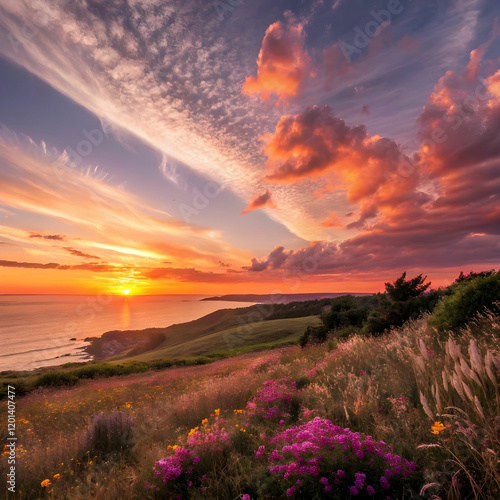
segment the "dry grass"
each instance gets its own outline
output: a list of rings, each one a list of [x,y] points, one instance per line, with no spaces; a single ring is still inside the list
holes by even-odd
[[[243,409],[265,380],[290,376],[301,385],[301,417],[303,421],[318,416],[392,444],[396,453],[416,461],[425,471],[421,486],[421,497],[493,499],[499,491],[500,374],[499,317],[490,315],[482,317],[459,337],[445,342],[438,339],[424,318],[380,338],[354,337],[331,351],[327,345],[312,346],[302,350],[296,347],[250,354],[219,361],[209,365],[167,369],[163,371],[99,380],[89,380],[74,388],[38,390],[17,400],[18,437],[19,441],[17,469],[19,498],[154,498],[154,493],[144,490],[144,481],[151,480],[154,463],[168,454],[168,446],[185,443],[189,431],[218,408],[231,425],[241,421],[234,409]],[[191,498],[236,498],[258,476],[251,458],[258,438],[254,437],[235,444],[238,451],[222,465],[213,463],[207,475],[209,489],[203,493],[192,494]],[[108,414],[118,409],[134,421],[134,445],[128,453],[111,457],[92,456],[84,448],[87,429],[94,416],[100,413]],[[430,432],[435,421],[442,422],[445,429],[437,434]],[[44,489],[40,482],[48,478],[52,484]],[[2,474],[7,464],[2,460]]]

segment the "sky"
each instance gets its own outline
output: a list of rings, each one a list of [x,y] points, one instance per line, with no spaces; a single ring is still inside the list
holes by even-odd
[[[271,2],[260,0],[0,0],[0,293],[190,293],[207,294],[240,293],[377,292],[403,272],[427,275],[435,287],[450,284],[461,271],[500,268],[500,4],[495,0],[278,0]]]

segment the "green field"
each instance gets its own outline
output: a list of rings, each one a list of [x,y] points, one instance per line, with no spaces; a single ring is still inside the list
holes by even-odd
[[[235,356],[245,353],[277,348],[296,343],[308,326],[315,326],[321,323],[318,316],[312,316],[249,322],[250,317],[247,308],[221,310],[194,321],[168,327],[125,332],[109,332],[94,341],[93,347],[98,354],[107,343],[124,337],[145,342],[110,358],[80,363],[69,363],[58,366],[42,368],[28,372],[3,372],[0,376],[0,398],[5,397],[8,385],[15,385],[20,394],[41,386],[72,386],[82,379],[127,375],[176,366],[203,365],[219,359]]]
[[[282,319],[263,321],[226,329],[185,341],[181,341],[179,337],[167,338],[166,342],[167,346],[162,346],[157,349],[134,356],[126,356],[127,360],[148,362],[153,360],[183,358],[211,354],[223,351],[237,350],[254,345],[285,343],[298,340],[308,326],[316,326],[320,324],[320,320],[316,315],[307,317]],[[125,358],[121,357],[120,362]]]

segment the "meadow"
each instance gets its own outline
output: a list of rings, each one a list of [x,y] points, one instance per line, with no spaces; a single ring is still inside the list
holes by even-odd
[[[443,340],[424,317],[380,337],[354,336],[345,341],[251,353],[201,366],[175,367],[156,372],[84,381],[72,388],[40,388],[17,400],[18,436],[18,498],[218,498],[222,499],[277,498],[498,498],[500,483],[498,464],[500,449],[499,435],[500,317],[492,313],[479,317],[456,336]],[[327,436],[336,438],[341,454],[332,454]]]
[[[280,307],[261,321],[246,309],[222,312],[196,324],[204,335],[120,359],[49,371],[36,377],[16,399],[16,498],[95,499],[115,498],[184,499],[348,499],[352,498],[395,499],[496,499],[500,497],[500,308],[500,273],[490,272],[462,274],[447,289],[431,290],[422,275],[406,280],[406,274],[386,286],[386,293],[367,297],[337,297],[326,310],[317,302]],[[6,444],[1,457],[2,473],[7,474],[11,451]],[[235,324],[242,315],[250,320],[244,334]],[[10,384],[15,387],[23,374],[11,374]],[[218,351],[231,339],[240,346]],[[1,403],[11,410],[11,399]],[[322,309],[319,318],[309,313]],[[204,353],[186,358],[171,357]],[[7,442],[6,429],[1,438]]]

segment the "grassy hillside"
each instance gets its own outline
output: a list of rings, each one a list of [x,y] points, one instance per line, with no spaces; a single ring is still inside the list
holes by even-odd
[[[195,338],[186,340],[182,337],[175,336],[167,338],[161,346],[154,350],[134,356],[127,356],[127,360],[140,361],[151,361],[161,359],[170,359],[204,355],[241,348],[254,345],[274,345],[278,342],[289,342],[298,340],[308,326],[318,326],[321,322],[317,316],[308,316],[301,318],[293,318],[263,321],[221,330],[210,334],[200,334]]]
[[[491,314],[445,342],[439,338],[424,318],[380,337],[353,336],[333,350],[326,344],[264,351],[221,360],[204,366],[192,366],[106,379],[84,380],[77,387],[42,389],[16,399],[18,498],[87,499],[159,499],[168,498],[199,499],[352,498],[399,499],[404,498],[499,499],[500,475],[498,471],[499,443],[500,317]],[[7,460],[1,457],[0,473],[6,474]],[[299,459],[308,466],[295,469]]]
[[[165,349],[206,335],[252,324],[258,324],[266,320],[294,318],[299,318],[318,315],[331,304],[331,299],[323,299],[301,302],[295,302],[284,304],[259,304],[243,308],[229,309],[222,309],[192,321],[163,328],[150,328],[141,330],[115,331],[106,332],[101,337],[87,338],[91,343],[87,349],[88,353],[99,359],[128,355],[136,355],[155,349]]]
[[[93,343],[93,349],[101,355],[109,344],[122,343],[122,352],[103,361],[99,360],[85,363],[69,363],[56,367],[48,367],[28,372],[3,372],[0,377],[0,397],[4,398],[7,393],[7,386],[14,385],[20,395],[37,387],[72,386],[85,379],[126,375],[177,366],[196,365],[207,364],[216,360],[248,352],[262,351],[296,343],[307,327],[321,324],[318,316],[312,316],[244,323],[240,318],[251,319],[246,308],[232,310],[220,310],[192,322],[176,325],[163,329],[152,329],[128,332],[109,332]],[[167,338],[160,336],[158,330],[170,332]],[[227,325],[239,325],[231,328]]]

